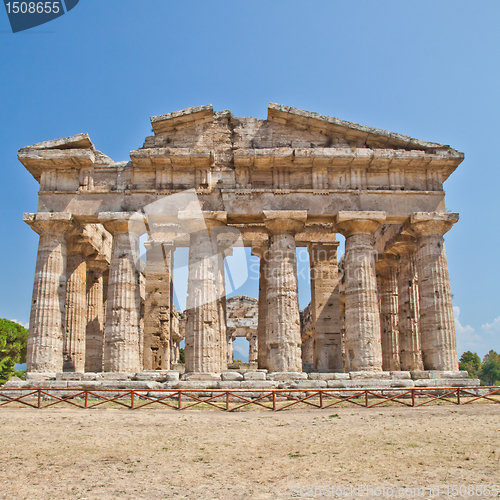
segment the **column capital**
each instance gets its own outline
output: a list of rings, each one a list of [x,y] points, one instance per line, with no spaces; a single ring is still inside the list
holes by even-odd
[[[297,233],[303,231],[305,223],[307,219],[307,211],[274,210],[276,211],[263,211],[262,214],[266,229],[272,234],[282,234],[286,233],[295,235]]]
[[[409,220],[405,223],[403,227],[405,231],[417,237],[432,235],[437,235],[442,236],[451,229],[454,224],[459,220],[459,213],[453,213],[421,212],[416,212],[411,215]]]
[[[386,213],[381,211],[341,211],[337,214],[336,221],[336,230],[347,237],[357,234],[368,234],[373,235],[386,220]]]
[[[269,240],[267,236],[265,239],[262,239],[256,240],[252,242],[251,251],[251,255],[255,256],[259,258],[263,258],[264,255],[269,248]]]
[[[206,231],[211,229],[212,227],[223,226],[227,224],[227,213],[222,211],[195,211],[187,210],[178,212],[178,219],[181,224],[181,229],[190,233]]]
[[[385,254],[379,257],[375,262],[375,266],[377,274],[382,275],[389,274],[391,270],[396,270],[398,266],[398,260],[396,256],[389,254]]]
[[[400,255],[415,253],[417,249],[416,240],[413,236],[400,234],[389,240],[385,246],[385,253],[397,256],[402,256]]]
[[[113,235],[121,233],[135,233],[140,235],[147,231],[144,221],[144,217],[136,212],[103,212],[98,215],[99,222]]]
[[[94,272],[103,273],[109,269],[109,263],[105,260],[90,257],[86,261],[87,266],[87,270]]]
[[[73,215],[66,212],[41,212],[37,213],[23,213],[23,221],[28,224],[34,231],[40,235],[48,232],[65,234],[73,229]]]
[[[330,260],[337,258],[337,250],[340,242],[336,241],[328,242],[314,241],[308,242],[308,249],[311,262]]]
[[[151,239],[143,243],[147,252],[156,248],[162,248],[166,250],[166,251],[170,251],[175,250],[175,242],[172,240],[153,240]]]

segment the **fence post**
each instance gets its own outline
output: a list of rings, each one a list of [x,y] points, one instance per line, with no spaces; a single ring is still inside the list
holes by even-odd
[[[226,391],[226,411],[230,410],[229,409],[229,393],[230,392]]]
[[[134,409],[134,392],[132,389],[131,394],[131,409]]]
[[[368,395],[368,390],[365,389],[365,407],[368,407],[369,406]]]
[[[38,391],[38,408],[41,408],[41,391],[40,389],[36,390]]]
[[[180,411],[181,407],[181,397],[182,393],[180,390],[178,393],[178,408]]]
[[[276,411],[276,394],[274,390],[273,390],[272,394],[273,406],[273,411]]]
[[[323,408],[323,390],[320,389],[320,408]]]
[[[461,404],[460,395],[460,388],[457,388],[457,404],[459,405]]]
[[[415,405],[415,389],[413,388],[411,388],[411,396],[412,402],[411,406],[414,407]]]

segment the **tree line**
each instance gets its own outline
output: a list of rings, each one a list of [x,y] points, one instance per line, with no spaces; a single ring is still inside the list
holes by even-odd
[[[500,385],[500,355],[493,350],[491,350],[483,357],[482,361],[477,353],[469,351],[463,353],[459,361],[459,366],[460,370],[466,370],[469,374],[469,378],[479,378],[482,385],[489,386]]]

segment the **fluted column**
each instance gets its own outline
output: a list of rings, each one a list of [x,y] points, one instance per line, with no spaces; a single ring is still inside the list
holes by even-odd
[[[228,330],[226,334],[227,352],[227,363],[229,364],[233,362],[233,341],[234,339],[232,335],[232,331],[235,329],[231,329],[231,331]]]
[[[246,337],[249,343],[249,362],[258,362],[258,339],[257,335],[258,334],[252,333]]]
[[[330,243],[310,243],[309,248],[311,275],[311,309],[313,325],[314,347],[314,368],[320,371],[342,372],[342,346],[340,316],[340,302],[337,249],[339,243],[335,241]]]
[[[428,370],[458,370],[458,364],[456,346],[456,337],[448,269],[443,236],[458,220],[458,214],[450,213],[413,213],[406,228],[417,237],[417,269],[419,285],[419,300],[422,352],[424,368]]]
[[[377,281],[380,300],[381,346],[382,344],[382,367],[384,371],[400,371],[399,342],[398,305],[397,259],[391,255],[385,255],[378,258],[376,263]]]
[[[65,333],[63,339],[63,372],[84,372],[85,366],[86,333],[87,317],[87,304],[86,287],[87,271],[83,245],[78,243],[73,243],[68,246],[67,271],[67,283],[66,300],[65,323]]]
[[[171,323],[172,309],[172,263],[174,247],[173,242],[149,241],[145,243],[146,253],[146,260],[145,277],[146,281],[145,298],[144,333],[143,370],[170,370]]]
[[[302,372],[300,318],[298,300],[298,286],[296,256],[295,234],[303,230],[307,217],[307,213],[302,211],[263,211],[263,218],[269,234],[269,246],[267,266],[267,311],[266,320],[267,340],[269,348],[268,369],[274,372]]]
[[[302,339],[301,352],[302,350],[302,360],[303,364],[309,364],[313,365],[314,361],[314,340],[312,335]]]
[[[218,294],[219,316],[219,334],[221,350],[221,370],[227,370],[229,355],[228,351],[229,345],[225,340],[227,339],[227,329],[226,306],[225,275],[225,269],[224,258],[232,255],[232,248],[222,248],[218,245],[218,273],[219,283]],[[232,361],[232,351],[231,353],[231,363]]]
[[[416,241],[412,236],[398,235],[390,244],[388,250],[398,257],[398,313],[399,335],[399,349],[401,370],[408,371],[423,370],[419,313],[418,280],[416,266]]]
[[[345,334],[347,363],[350,371],[382,371],[382,358],[380,320],[376,283],[373,235],[385,219],[385,212],[339,212],[337,219],[337,231],[346,236],[345,251]]]
[[[105,335],[103,368],[105,372],[129,372],[140,371],[140,308],[141,304],[140,293],[140,270],[135,260],[139,253],[139,239],[142,229],[141,224],[132,220],[130,213],[116,213],[112,214],[100,214],[100,220],[104,226],[113,236],[112,252],[110,266],[107,295]]]
[[[258,349],[257,360],[259,369],[267,369],[268,365],[269,346],[268,346],[266,330],[267,300],[267,280],[268,268],[267,266],[269,257],[268,252],[269,244],[267,240],[259,245],[252,246],[252,255],[256,256],[260,258],[259,278],[258,317],[258,326],[257,330],[258,340]]]
[[[27,372],[62,372],[63,364],[63,338],[65,314],[67,247],[67,234],[71,229],[71,214],[65,213],[40,213],[36,214],[24,214],[24,219],[40,236],[34,281],[27,349]]]
[[[86,336],[85,361],[85,372],[103,372],[104,327],[105,323],[104,306],[104,282],[103,273],[109,266],[106,262],[93,260],[87,262],[87,313]]]
[[[188,285],[186,333],[185,343],[186,373],[201,374],[219,374],[223,366],[221,355],[222,351],[220,332],[220,304],[219,300],[220,286],[218,247],[216,231],[211,235],[212,228],[226,224],[226,216],[225,212],[204,212],[196,217],[188,213],[179,214],[179,219],[183,222],[183,226],[190,234]]]

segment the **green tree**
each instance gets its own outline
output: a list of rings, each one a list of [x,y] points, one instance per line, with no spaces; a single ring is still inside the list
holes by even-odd
[[[478,378],[478,374],[481,368],[481,360],[477,353],[469,351],[465,351],[462,355],[459,361],[459,366],[460,370],[465,370],[469,373],[469,378]]]
[[[180,348],[179,351],[179,362],[181,363],[185,363],[185,352],[184,348]]]
[[[0,384],[6,383],[14,373],[14,367],[16,363],[25,363],[26,357],[28,330],[17,323],[4,319],[0,319]]]
[[[491,349],[483,358],[482,366],[478,374],[482,385],[492,386],[500,383],[500,355]]]

